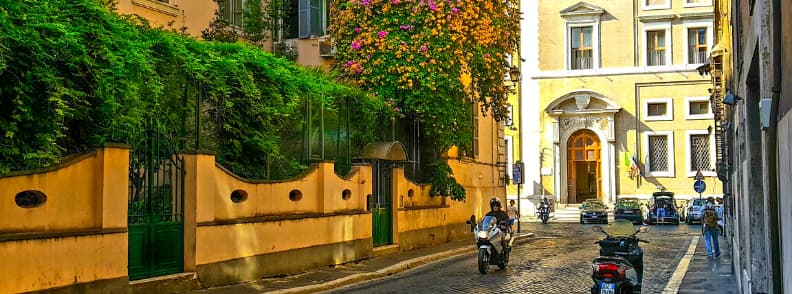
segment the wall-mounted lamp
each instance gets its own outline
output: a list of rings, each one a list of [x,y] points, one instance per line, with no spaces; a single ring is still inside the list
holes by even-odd
[[[730,93],[727,93],[723,100],[723,102],[724,104],[732,106],[736,104],[737,101],[742,100],[742,98],[729,92]]]
[[[509,74],[511,82],[515,84],[521,81],[521,73],[518,67],[512,66],[509,71]]]

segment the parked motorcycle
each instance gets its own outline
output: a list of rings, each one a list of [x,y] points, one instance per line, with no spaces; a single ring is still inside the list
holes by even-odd
[[[650,243],[635,236],[639,233],[645,233],[649,231],[649,227],[641,227],[635,231],[632,224],[629,220],[618,219],[610,226],[607,231],[600,226],[595,226],[593,230],[605,234],[605,238],[596,242],[600,247],[600,256],[594,259],[592,263],[592,277],[594,284],[591,288],[591,294],[615,294],[640,293],[641,289],[643,270],[643,249],[639,246],[639,242]]]
[[[467,222],[471,227],[478,248],[478,269],[481,274],[485,274],[488,272],[490,265],[496,265],[503,270],[508,265],[513,239],[509,230],[509,222],[498,222],[495,216],[486,216],[476,223],[473,215]]]
[[[550,212],[550,208],[549,204],[542,202],[539,207],[538,209],[539,219],[541,220],[543,224],[547,224],[547,223],[549,219]]]

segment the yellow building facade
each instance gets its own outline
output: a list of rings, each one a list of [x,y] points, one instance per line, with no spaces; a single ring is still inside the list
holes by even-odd
[[[693,191],[694,177],[701,171],[708,189],[701,196],[720,196],[722,189],[715,172],[715,148],[713,130],[713,116],[708,90],[711,86],[709,79],[701,76],[694,69],[706,63],[713,43],[713,7],[711,1],[689,0],[651,0],[617,1],[592,0],[588,1],[540,1],[538,11],[538,67],[530,76],[538,86],[537,93],[524,93],[524,100],[539,99],[538,111],[539,138],[524,138],[524,142],[538,142],[542,159],[540,166],[530,168],[541,173],[542,192],[554,197],[556,203],[563,205],[580,203],[587,199],[598,199],[611,204],[621,197],[649,198],[652,193],[661,190],[673,191],[679,198],[698,198],[699,194]]]

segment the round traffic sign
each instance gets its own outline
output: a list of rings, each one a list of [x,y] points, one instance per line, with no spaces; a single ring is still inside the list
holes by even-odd
[[[702,193],[706,190],[706,186],[705,182],[701,180],[697,180],[694,184],[694,190],[698,193]]]

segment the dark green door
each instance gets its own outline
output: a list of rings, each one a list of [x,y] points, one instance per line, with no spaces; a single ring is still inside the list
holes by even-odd
[[[133,280],[183,272],[183,219],[184,163],[182,158],[178,156],[173,145],[167,137],[153,131],[146,131],[134,142],[130,153],[128,222],[129,228],[129,279]]]
[[[369,208],[372,213],[373,242],[375,246],[387,245],[392,243],[393,228],[392,215],[392,186],[393,182],[392,173],[392,164],[386,161],[380,160],[375,160],[373,168],[374,175],[373,188],[374,193],[369,200]]]

